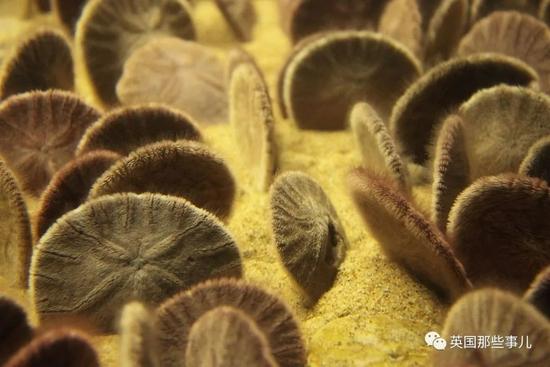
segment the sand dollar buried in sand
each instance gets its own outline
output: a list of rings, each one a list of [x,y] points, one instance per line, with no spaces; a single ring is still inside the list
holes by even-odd
[[[72,51],[67,39],[59,32],[52,30],[41,30],[29,36],[14,49],[11,54],[5,61],[0,78],[0,98],[5,99],[16,94],[37,90],[58,89],[72,91],[74,87],[74,75]]]
[[[158,348],[161,366],[168,367],[187,366],[185,362],[185,353],[190,341],[190,333],[194,324],[208,312],[221,306],[229,306],[243,312],[253,321],[263,335],[267,338],[272,355],[280,367],[302,367],[306,365],[306,356],[303,342],[298,325],[292,314],[284,303],[274,296],[257,287],[241,281],[229,280],[214,280],[198,285],[186,292],[180,293],[164,303],[157,309],[155,325],[158,337]]]
[[[521,60],[530,65],[539,74],[541,91],[550,92],[550,61],[547,56],[550,52],[550,32],[544,23],[529,15],[516,12],[495,12],[476,23],[460,43],[457,54],[461,56],[485,52],[492,52],[507,55]]]
[[[423,60],[423,44],[422,15],[417,0],[391,0],[385,7],[379,22],[378,31],[398,41],[407,47],[419,60]]]
[[[471,56],[466,58],[456,58],[438,65],[433,68],[412,84],[396,103],[393,109],[390,122],[390,129],[397,142],[400,153],[406,158],[411,159],[414,163],[423,164],[428,160],[428,148],[433,131],[439,126],[445,116],[457,108],[479,90],[503,83],[527,86],[537,81],[537,73],[523,62],[504,56],[489,54]]]
[[[327,290],[331,288],[336,277],[339,267],[344,260],[346,251],[349,245],[342,225],[330,200],[318,183],[302,172],[287,172],[277,178],[271,189],[271,217],[275,243],[283,264],[294,279],[312,301],[317,301]]]
[[[137,149],[146,145],[162,141],[192,140],[201,141],[202,135],[198,127],[190,117],[179,111],[166,106],[153,104],[144,106],[126,107],[109,112],[87,129],[77,148],[77,155],[96,150],[109,150],[125,156]]]
[[[384,178],[379,177],[363,169],[357,169],[350,174],[349,183],[352,195],[357,207],[371,232],[390,257],[402,265],[409,271],[448,300],[454,300],[471,288],[471,283],[467,278],[463,266],[457,259],[453,250],[439,231],[427,221],[395,187]]]
[[[31,340],[33,333],[32,327],[29,325],[26,313],[25,312],[22,307],[9,298],[2,295],[0,295],[0,363],[3,367],[7,360],[21,348]]]
[[[26,205],[15,178],[4,162],[0,158],[0,267],[0,274],[7,279],[10,285],[21,287],[27,287],[28,273],[32,251],[32,238],[30,230],[30,222]]]
[[[550,212],[550,190],[544,180],[512,175],[482,177],[460,194],[450,212],[447,231],[454,250],[475,286],[494,285],[507,289],[522,292],[527,288],[537,273],[550,263],[550,226],[548,226],[548,216]]]
[[[116,84],[122,74],[124,63],[131,53],[149,40],[165,35],[188,39],[195,39],[195,29],[191,18],[188,2],[179,0],[91,0],[85,6],[76,30],[76,54],[83,71],[83,75],[89,83],[96,98],[101,103],[108,106],[116,105],[119,101],[115,91]],[[166,69],[165,73],[170,74]]]
[[[188,200],[195,205],[205,209],[224,219],[228,218],[233,204],[236,189],[233,177],[223,160],[202,145],[194,142],[184,141],[164,142],[149,145],[137,150],[115,164],[98,179],[90,191],[90,198],[122,192],[133,192],[138,193],[153,192],[182,197]]]
[[[242,271],[239,252],[232,237],[214,216],[194,206],[184,199],[156,194],[146,194],[138,195],[129,193],[110,196],[91,201],[65,215],[50,228],[37,245],[31,271],[31,291],[34,304],[41,320],[46,322],[66,318],[80,318],[105,332],[112,331],[124,304],[130,300],[138,300],[154,306],[179,291],[208,278],[230,276],[239,277]]]
[[[434,366],[442,367],[469,366],[544,366],[550,365],[550,322],[531,305],[511,294],[495,289],[483,289],[468,294],[453,305],[446,318],[442,334],[442,338],[447,341],[447,349],[434,351],[433,356]],[[474,348],[465,348],[466,336],[475,336],[476,344]],[[489,338],[489,343],[483,345],[485,336]],[[502,337],[501,342],[497,337]],[[456,346],[462,344],[462,348]]]
[[[532,145],[522,162],[519,169],[519,174],[532,177],[538,177],[550,183],[550,136],[545,136]]]
[[[0,134],[0,153],[17,176],[24,191],[35,196],[39,195],[46,186],[55,172],[63,165],[73,158],[75,149],[79,139],[90,124],[99,118],[99,112],[86,104],[82,100],[72,93],[56,91],[47,91],[43,92],[31,92],[14,96],[3,102],[0,106],[0,130],[4,133]]]
[[[261,73],[252,62],[242,62],[232,70],[230,79],[229,102],[230,121],[234,131],[235,139],[243,155],[243,163],[252,171],[250,176],[253,178],[255,187],[262,191],[268,189],[276,169],[276,149],[274,133],[274,120],[271,101],[269,95],[267,86]]]
[[[240,41],[247,42],[252,40],[252,32],[257,20],[257,16],[255,10],[254,5],[252,0],[216,0],[216,3],[219,8],[237,37]]]
[[[124,307],[120,321],[119,332],[121,336],[120,351],[120,363],[121,367],[151,367],[158,366],[158,357],[156,353],[156,348],[154,344],[154,331],[152,315],[150,311],[142,304],[138,302],[131,302]]]
[[[222,365],[227,366],[274,367],[278,366],[271,352],[268,340],[253,320],[244,312],[230,306],[221,306],[207,312],[194,323],[189,333],[189,340],[187,345],[185,358],[187,366],[205,367]]]
[[[41,196],[38,210],[35,216],[33,230],[35,241],[39,239],[54,222],[64,214],[76,208],[85,202],[92,186],[97,179],[114,163],[122,157],[118,154],[108,151],[93,151],[74,159],[61,168],[54,176]]]
[[[126,62],[122,76],[116,87],[118,97],[125,105],[155,102],[163,103],[184,111],[201,124],[211,124],[224,123],[228,122],[227,97],[224,79],[224,70],[222,62],[214,51],[208,47],[174,38],[161,38],[150,42],[135,51]]]
[[[407,49],[385,36],[371,32],[341,31],[318,36],[302,43],[287,64],[284,71],[280,77],[284,78],[281,84],[283,108],[299,127],[306,129],[327,130],[338,130],[346,128],[346,120],[349,110],[356,102],[367,101],[384,118],[388,117],[394,103],[410,83],[420,75],[420,65],[413,55]]]

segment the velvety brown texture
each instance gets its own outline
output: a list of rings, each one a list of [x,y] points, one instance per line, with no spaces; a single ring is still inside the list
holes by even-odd
[[[145,306],[138,302],[133,302],[126,305],[123,310],[120,322],[119,331],[121,339],[121,346],[120,367],[158,367],[158,357],[154,344],[154,332],[152,314]]]
[[[550,266],[548,266],[539,273],[533,281],[524,296],[525,300],[529,302],[539,309],[540,312],[550,319]]]
[[[489,15],[493,12],[500,11],[513,10],[535,15],[537,12],[537,6],[540,0],[472,0],[470,5],[471,21],[473,23]]]
[[[523,160],[519,168],[519,174],[542,179],[550,183],[550,137],[546,136],[534,143]]]
[[[10,357],[16,353],[21,348],[30,341],[33,335],[33,328],[29,325],[26,314],[22,307],[9,298],[0,294],[0,365],[4,365]]]
[[[49,0],[55,14],[58,19],[68,31],[72,34],[74,33],[76,28],[76,24],[81,14],[84,7],[89,0]]]
[[[387,35],[406,46],[411,52],[421,60],[423,59],[424,44],[423,46],[424,36],[422,29],[422,15],[418,4],[418,0],[390,0],[384,9],[378,27],[378,32]]]
[[[255,10],[254,5],[252,0],[216,0],[216,3],[238,39],[244,42],[250,41],[252,39],[253,31],[256,21],[257,16]]]

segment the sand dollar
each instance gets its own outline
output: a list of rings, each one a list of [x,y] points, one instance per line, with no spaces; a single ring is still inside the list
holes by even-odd
[[[3,367],[8,359],[32,339],[33,331],[32,327],[29,325],[26,313],[25,312],[22,307],[9,298],[0,294],[0,363]]]
[[[121,367],[151,367],[158,366],[158,358],[154,344],[154,330],[151,312],[142,304],[138,302],[132,302],[123,307],[119,329],[121,337],[120,358],[120,363]]]
[[[550,183],[550,136],[546,136],[534,143],[523,160],[519,168],[519,173],[527,176],[541,178]]]
[[[76,24],[81,15],[82,11],[88,0],[50,0],[53,10],[58,20],[65,28],[68,31],[72,34],[74,33],[76,28]]]
[[[225,18],[239,40],[247,42],[252,40],[252,34],[255,23],[256,25],[257,18],[253,2],[252,0],[216,0],[216,3]]]
[[[378,29],[380,33],[385,34],[405,45],[410,51],[420,59],[423,59],[423,44],[422,17],[417,0],[391,0],[385,7],[379,22]]]

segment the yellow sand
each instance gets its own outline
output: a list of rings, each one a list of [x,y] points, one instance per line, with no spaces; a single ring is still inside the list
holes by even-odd
[[[333,288],[312,308],[306,308],[298,290],[280,264],[272,241],[269,218],[268,194],[254,191],[245,169],[239,160],[234,138],[229,125],[204,128],[208,145],[226,159],[234,173],[239,185],[237,200],[228,226],[240,246],[244,261],[245,278],[268,289],[286,301],[299,320],[309,352],[309,366],[425,366],[429,364],[430,350],[424,346],[424,335],[427,331],[440,329],[445,308],[430,291],[418,283],[399,267],[387,259],[376,242],[366,230],[347,193],[345,179],[347,172],[361,161],[350,132],[325,133],[300,131],[289,121],[282,120],[274,102],[277,120],[276,135],[279,152],[280,171],[301,170],[311,175],[321,184],[333,202],[345,227],[351,247]],[[279,26],[276,0],[259,0],[255,2],[259,15],[259,23],[255,31],[254,41],[243,46],[255,56],[269,83],[272,96],[276,97],[275,88],[278,72],[290,50],[290,45]],[[196,16],[201,42],[226,49],[238,45],[214,4],[209,1],[201,1],[196,8]],[[118,337],[95,337],[104,366],[118,366]],[[425,211],[429,206],[429,188],[415,189],[415,195]],[[23,302],[27,302],[24,295],[14,290],[7,290]],[[0,281],[0,290],[6,289]]]

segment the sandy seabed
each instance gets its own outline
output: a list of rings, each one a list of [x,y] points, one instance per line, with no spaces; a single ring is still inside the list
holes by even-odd
[[[237,199],[228,226],[240,247],[244,263],[244,279],[266,288],[286,301],[298,319],[307,345],[309,366],[425,366],[429,364],[431,350],[425,346],[424,334],[432,330],[440,330],[446,308],[431,291],[420,284],[384,255],[380,247],[368,232],[349,197],[346,186],[346,176],[350,169],[361,164],[360,155],[350,131],[324,133],[298,130],[293,122],[280,118],[275,88],[278,73],[291,49],[291,45],[279,26],[276,0],[258,0],[254,2],[259,16],[253,42],[241,45],[255,57],[269,84],[276,116],[276,136],[278,148],[279,171],[300,170],[310,175],[319,182],[331,199],[345,228],[350,247],[333,288],[324,295],[314,307],[307,307],[298,289],[280,263],[273,243],[270,226],[269,199],[268,194],[255,191],[245,168],[240,161],[233,132],[229,125],[210,126],[203,129],[208,145],[226,159],[238,182]],[[195,16],[200,42],[220,48],[224,52],[238,45],[213,2],[204,0],[197,4]],[[119,366],[118,337],[94,337],[103,366]],[[36,321],[26,294],[6,286],[0,278],[0,290],[22,302]],[[429,206],[430,186],[414,188],[414,196],[427,213]],[[36,203],[28,200],[31,213]],[[95,102],[88,94],[84,93],[90,103]]]

